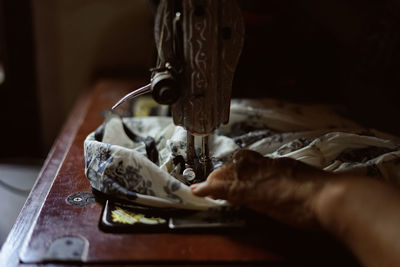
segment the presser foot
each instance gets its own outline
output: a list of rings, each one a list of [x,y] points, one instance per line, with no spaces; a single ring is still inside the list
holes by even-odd
[[[183,173],[184,178],[188,184],[192,184],[205,181],[213,169],[213,165],[209,153],[208,136],[202,136],[202,142],[201,149],[199,155],[196,155],[195,146],[194,136],[189,132],[187,132],[187,162],[186,167]]]

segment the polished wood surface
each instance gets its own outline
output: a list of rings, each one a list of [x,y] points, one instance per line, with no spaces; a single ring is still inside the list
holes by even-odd
[[[342,247],[328,237],[317,233],[303,233],[275,223],[265,226],[265,232],[198,233],[137,233],[125,234],[105,233],[98,228],[102,206],[99,202],[83,207],[71,206],[66,201],[68,196],[77,192],[90,192],[90,185],[84,174],[83,142],[87,135],[98,127],[103,121],[100,111],[110,108],[127,90],[145,84],[141,81],[116,81],[104,80],[97,83],[92,90],[81,97],[72,113],[45,164],[43,170],[2,250],[0,261],[8,266],[40,264],[52,241],[63,236],[83,236],[89,241],[89,248],[86,260],[87,263],[100,265],[104,264],[183,265],[232,265],[295,266],[322,266],[344,264],[354,264],[351,258]]]

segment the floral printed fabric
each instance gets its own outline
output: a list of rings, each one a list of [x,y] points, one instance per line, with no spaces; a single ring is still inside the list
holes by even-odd
[[[329,107],[318,105],[299,105],[266,99],[264,100],[232,100],[230,122],[217,130],[209,139],[210,150],[214,166],[217,167],[230,159],[235,151],[241,148],[253,149],[268,157],[290,157],[330,172],[349,172],[371,176],[400,185],[400,142],[398,138],[373,130],[364,129],[355,123],[340,117]],[[229,205],[226,201],[197,197],[191,194],[189,187],[182,182],[182,160],[186,160],[186,132],[182,127],[173,125],[171,117],[122,118],[108,111],[104,124],[86,138],[84,145],[86,168],[86,175],[94,189],[111,196],[140,204],[156,207],[168,207],[198,210],[204,210],[214,208],[222,208]]]

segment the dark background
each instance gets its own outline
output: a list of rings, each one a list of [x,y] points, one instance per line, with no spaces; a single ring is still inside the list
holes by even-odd
[[[1,94],[0,99],[0,122],[1,142],[0,157],[24,157],[28,158],[45,156],[42,148],[40,134],[39,109],[39,104],[37,96],[34,61],[34,51],[32,35],[32,26],[31,7],[29,1],[10,1],[0,0],[0,61],[3,65],[6,77],[4,83],[0,85]]]
[[[233,92],[235,96],[243,97],[248,96],[256,97],[260,95],[308,103],[320,102],[338,105],[340,110],[347,116],[366,126],[400,135],[400,126],[397,122],[400,114],[399,104],[400,66],[400,15],[399,1],[360,1],[356,0],[348,1],[335,0],[317,1],[312,0],[298,1],[272,1],[241,1],[246,25],[245,45],[235,78]]]

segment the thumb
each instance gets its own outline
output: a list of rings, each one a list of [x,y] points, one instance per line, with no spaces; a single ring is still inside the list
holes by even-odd
[[[190,187],[192,193],[198,196],[207,196],[209,191],[210,191],[209,186],[207,182],[208,181],[204,181],[204,182],[193,184]]]
[[[210,196],[214,198],[221,199],[226,199],[227,195],[227,184],[226,182],[218,181],[209,182],[209,180],[206,181],[201,183],[191,185],[190,189],[193,194],[201,197]]]

